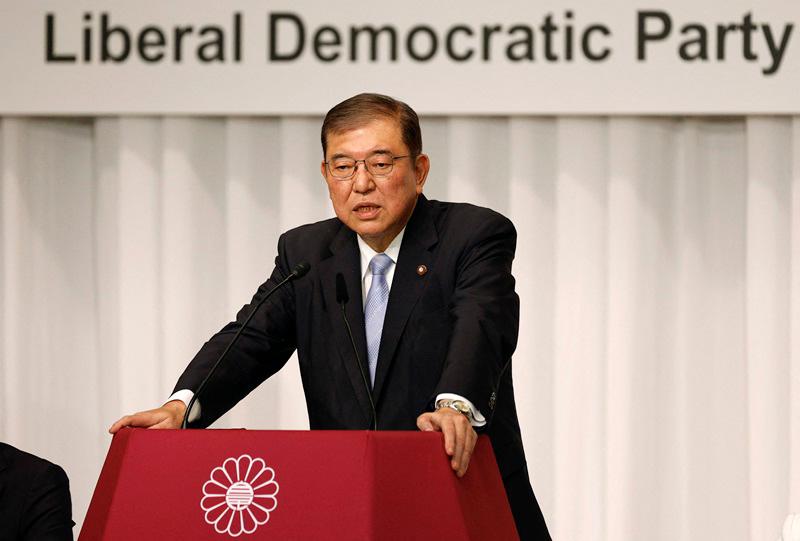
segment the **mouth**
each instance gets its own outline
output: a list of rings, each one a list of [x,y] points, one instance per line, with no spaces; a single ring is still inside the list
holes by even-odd
[[[379,213],[380,207],[372,202],[367,202],[357,204],[353,208],[353,212],[361,219],[367,219],[374,218]]]

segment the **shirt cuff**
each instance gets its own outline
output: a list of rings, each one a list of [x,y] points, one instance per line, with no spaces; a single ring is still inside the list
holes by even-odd
[[[175,400],[178,400],[184,403],[187,408],[194,395],[193,391],[185,388],[174,393],[168,398],[167,402]],[[187,420],[190,423],[199,419],[201,415],[201,406],[198,399],[194,404]]]
[[[472,415],[471,425],[475,427],[482,427],[486,425],[486,419],[476,407],[467,399],[461,395],[450,393],[442,393],[436,396],[436,402],[447,399],[452,400],[458,400],[463,402],[470,408]]]

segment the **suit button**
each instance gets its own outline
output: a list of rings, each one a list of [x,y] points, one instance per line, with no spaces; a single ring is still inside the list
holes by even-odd
[[[416,270],[418,275],[421,276],[425,275],[428,271],[427,266],[423,265],[419,265]]]

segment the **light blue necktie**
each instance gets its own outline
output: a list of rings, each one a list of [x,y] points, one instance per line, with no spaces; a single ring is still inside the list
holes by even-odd
[[[386,278],[386,273],[392,263],[392,259],[383,252],[374,256],[369,265],[372,276],[372,280],[364,308],[365,326],[367,344],[368,364],[371,382],[374,386],[377,363],[384,319],[389,295],[389,287]]]

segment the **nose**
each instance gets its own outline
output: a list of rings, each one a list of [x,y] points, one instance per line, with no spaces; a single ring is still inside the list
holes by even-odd
[[[353,190],[358,193],[367,193],[373,190],[375,186],[374,180],[367,170],[365,163],[362,161],[356,163],[356,169],[353,178]]]

